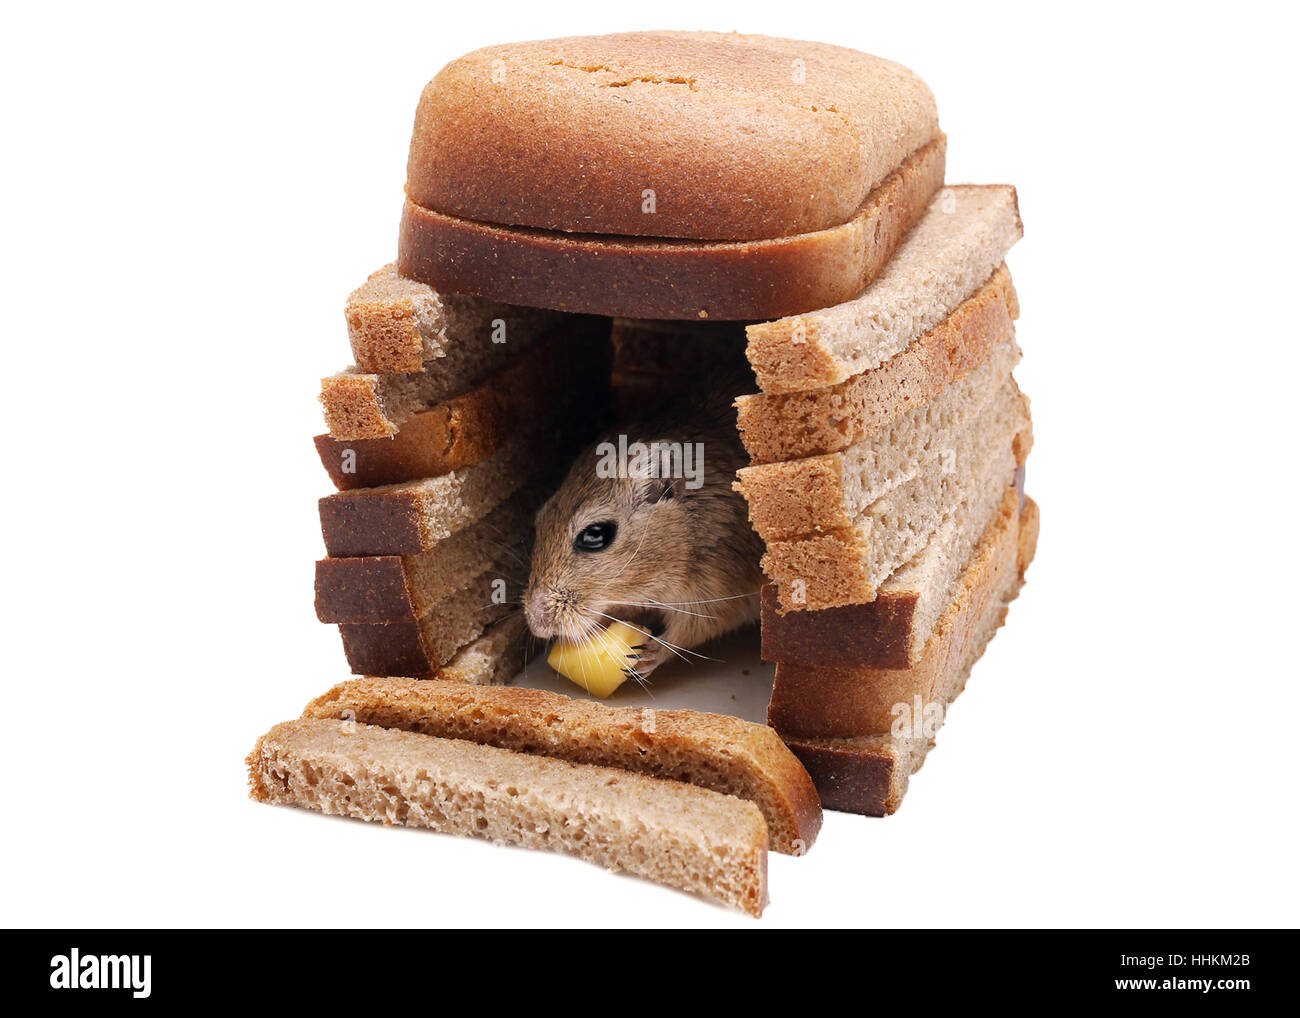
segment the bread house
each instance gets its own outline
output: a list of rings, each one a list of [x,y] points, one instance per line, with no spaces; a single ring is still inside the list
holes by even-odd
[[[486,692],[471,695],[474,724],[435,724],[416,690],[504,685],[565,691],[564,703],[589,698],[545,667],[521,609],[539,507],[560,483],[577,450],[630,413],[683,394],[723,397],[745,458],[727,478],[756,537],[763,578],[745,592],[759,622],[695,654],[617,689],[599,716],[557,707],[549,717],[602,744],[637,745],[591,735],[602,724],[636,727],[645,708],[705,720],[733,713],[781,740],[811,777],[825,807],[878,816],[895,811],[939,724],[1018,592],[1037,540],[1037,506],[1023,494],[1024,465],[1032,440],[1027,401],[1014,382],[1018,298],[1004,259],[1023,231],[1012,187],[944,184],[945,141],[928,87],[900,65],[838,47],[753,36],[660,32],[522,43],[483,49],[451,63],[425,89],[416,115],[396,257],[351,294],[345,310],[354,366],[321,382],[327,433],[316,438],[318,456],[337,490],[319,502],[326,557],[316,564],[317,615],[340,629],[350,670],[368,678],[362,715],[350,692],[307,714],[465,740],[501,704]],[[708,763],[650,773],[736,795]],[[577,764],[638,769],[645,752],[568,755]],[[534,735],[491,742],[522,752],[556,756],[558,742]],[[315,728],[282,735],[286,752],[327,736]],[[660,595],[637,600],[667,611],[707,605]]]

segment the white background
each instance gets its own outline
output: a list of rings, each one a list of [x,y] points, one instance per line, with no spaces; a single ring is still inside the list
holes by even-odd
[[[1176,926],[1296,923],[1296,782],[1296,345],[1295,27],[1250,5],[1146,10],[1140,5],[656,3],[212,5],[209,10],[21,5],[7,12],[0,61],[3,89],[4,582],[5,922],[48,925],[443,924]],[[491,42],[653,27],[735,29],[845,44],[905,62],[933,86],[949,141],[949,181],[1016,183],[1028,234],[1009,259],[1022,300],[1020,384],[1033,397],[1036,435],[1028,488],[1043,508],[1043,536],[1030,579],[898,815],[883,821],[833,814],[809,857],[771,859],[772,904],[761,922],[569,859],[257,806],[246,799],[243,758],[258,735],[347,674],[336,632],[312,614],[313,561],[322,554],[314,500],[330,489],[310,442],[320,427],[316,380],[349,362],[341,305],[350,288],[393,256],[411,119],[421,87],[448,59]]]

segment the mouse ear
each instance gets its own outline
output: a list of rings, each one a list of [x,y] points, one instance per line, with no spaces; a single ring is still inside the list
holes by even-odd
[[[664,502],[680,496],[681,480],[673,477],[643,477],[635,479],[637,503],[649,505]]]
[[[697,445],[687,448],[680,443],[655,442],[647,443],[637,442],[635,452],[628,461],[627,475],[632,481],[635,499],[638,504],[654,504],[680,497],[685,491],[693,486],[688,479],[693,476],[692,471],[697,463],[702,465],[702,451]]]

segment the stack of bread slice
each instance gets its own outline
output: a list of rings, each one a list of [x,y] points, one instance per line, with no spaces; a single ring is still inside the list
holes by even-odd
[[[522,665],[525,634],[517,605],[527,577],[531,518],[549,479],[598,419],[608,396],[609,358],[608,322],[437,293],[386,268],[375,273],[347,302],[347,323],[356,365],[322,381],[321,399],[330,433],[316,438],[317,453],[339,491],[320,500],[320,520],[328,556],[316,564],[316,608],[321,621],[338,625],[350,667],[358,674],[453,677],[478,682],[504,682]]]
[[[738,399],[738,425],[753,465],[740,470],[736,486],[749,503],[751,520],[766,543],[762,628],[763,657],[778,664],[768,720],[806,763],[831,808],[878,815],[894,812],[948,705],[1001,620],[1033,550],[1037,507],[1023,497],[1023,465],[1032,441],[1028,405],[1011,375],[1020,355],[1013,328],[1019,305],[1003,256],[1022,234],[1014,188],[959,186],[945,188],[881,273],[856,299],[825,309],[748,327],[748,355],[763,392]]]

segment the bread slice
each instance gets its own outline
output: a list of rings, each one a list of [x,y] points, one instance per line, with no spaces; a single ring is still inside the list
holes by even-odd
[[[878,367],[945,320],[988,279],[1023,232],[1014,187],[964,185],[943,189],[885,269],[864,291],[842,298],[842,303],[819,305],[822,309],[748,327],[748,355],[761,388],[768,393],[784,393],[832,386],[860,373]]]
[[[517,753],[495,747],[336,720],[300,719],[275,726],[260,738],[247,759],[251,799],[262,802],[296,806],[362,820],[418,827],[527,847],[558,851],[696,893],[759,915],[766,901],[766,823],[753,803],[694,786],[621,771]]]
[[[342,492],[322,498],[318,503],[323,536],[329,556],[337,558],[365,556],[414,555],[425,551],[480,518],[518,490],[528,478],[534,450],[528,435],[519,435],[481,463],[437,477],[373,488]]]
[[[1028,410],[1022,398],[1010,386],[979,418],[956,436],[950,450],[926,464],[920,473],[848,519],[848,526],[797,539],[769,541],[762,562],[764,571],[777,585],[782,610],[809,610],[873,601],[882,582],[923,548],[943,520],[978,493],[1010,485],[1016,465],[1013,437],[1028,427]]]
[[[418,106],[408,168],[407,193],[419,205],[463,218],[556,231],[705,239],[763,239],[826,229],[846,222],[871,191],[911,153],[939,135],[934,96],[916,75],[897,64],[846,48],[802,41],[717,32],[638,32],[507,44],[474,51],[446,66],[426,88]],[[647,187],[656,193],[652,210],[644,204]]]
[[[527,571],[527,539],[532,536],[534,514],[542,499],[539,492],[527,491],[510,498],[487,515],[434,544],[428,550],[409,556],[372,556],[322,559],[316,563],[316,613],[321,622],[372,624],[406,621],[432,610],[433,606],[463,587],[468,579],[481,575],[499,562]]]
[[[894,813],[902,803],[911,776],[920,768],[933,744],[933,738],[923,734],[918,738],[874,735],[845,738],[811,738],[789,737],[785,741],[813,776],[825,808],[871,816],[884,816]],[[1005,618],[1007,604],[1017,596],[1036,546],[1039,518],[1037,505],[1028,498],[1020,512],[1017,563],[1008,591],[991,605],[977,638],[971,642],[966,658],[943,677],[934,699],[945,717],[952,701],[963,691],[974,663]]]
[[[372,373],[354,367],[322,380],[320,398],[331,438],[347,441],[393,437],[410,418],[465,393],[498,370],[519,362],[519,356],[540,338],[535,332],[522,328],[518,336],[503,331],[504,341],[496,342],[491,334],[475,334],[448,346],[443,357],[425,364],[425,370],[412,374]],[[608,323],[596,318],[570,318],[547,338],[555,342],[557,336],[568,335],[590,345],[593,352],[607,340]]]
[[[341,623],[339,628],[347,660],[353,674],[429,677],[454,658],[457,652],[480,636],[494,623],[520,611],[518,606],[526,579],[527,568],[511,562],[508,571],[496,566],[475,577],[467,578],[465,585],[421,614],[411,616],[401,621],[381,624]]]
[[[750,320],[799,314],[853,299],[878,275],[943,183],[945,142],[941,136],[919,149],[873,190],[849,221],[826,229],[765,240],[675,240],[539,230],[529,227],[496,225],[437,212],[408,200],[404,206],[399,232],[398,271],[441,290],[472,293],[527,306],[629,318]]]
[[[433,680],[474,685],[502,685],[507,683],[523,669],[528,659],[528,649],[533,640],[522,614],[510,615],[491,625],[477,638],[458,651],[449,661],[429,677]],[[430,681],[412,679],[408,681]]]
[[[364,678],[342,683],[308,704],[303,717],[349,717],[364,723],[471,741],[586,764],[596,764],[694,784],[755,802],[766,819],[773,851],[802,855],[813,844],[821,824],[820,805],[810,779],[771,728],[726,716],[695,711],[618,708],[545,691],[517,687],[482,689],[396,678]]]
[[[972,423],[997,397],[1009,402],[1017,397],[1009,375],[1020,358],[1020,349],[1009,336],[974,372],[954,383],[935,400],[920,404],[879,433],[840,452],[741,468],[734,486],[748,501],[750,519],[756,531],[768,542],[849,526],[862,510],[917,475],[931,461],[953,447],[958,434]]]
[[[476,387],[437,406],[406,416],[391,437],[340,439],[324,434],[314,440],[320,459],[339,490],[352,490],[440,475],[479,463],[501,447],[511,435],[561,415],[596,421],[608,405],[610,346],[603,326],[596,330],[580,327],[560,329],[524,349]],[[374,388],[369,393],[376,400],[366,413],[386,430],[398,426]]]
[[[841,451],[872,437],[911,410],[938,397],[948,386],[979,366],[994,347],[1013,334],[1013,319],[1019,315],[1018,302],[1009,271],[1003,265],[946,319],[878,367],[828,387],[793,393],[760,393],[742,396],[736,402],[740,434],[753,463],[761,464]]]
[[[762,655],[765,660],[842,668],[905,668],[918,662],[941,614],[954,599],[964,570],[973,558],[975,549],[999,513],[1002,493],[994,486],[979,491],[941,523],[919,554],[888,577],[878,589],[875,601],[810,611],[781,611],[775,585],[764,587],[761,626]],[[1016,473],[1018,487],[1023,477],[1023,466]]]
[[[354,360],[360,372],[411,373],[426,371],[426,363],[445,357],[457,346],[480,347],[491,341],[493,332],[516,338],[539,335],[559,323],[559,315],[541,310],[514,306],[456,294],[441,294],[425,284],[401,277],[392,263],[371,274],[347,299],[345,314]]]
[[[1005,492],[996,517],[962,575],[956,594],[944,613],[918,663],[900,668],[834,667],[797,662],[779,662],[768,712],[769,723],[784,736],[833,738],[889,733],[899,716],[898,705],[911,710],[915,701],[929,705],[949,672],[968,657],[970,647],[981,638],[992,604],[1006,594],[1006,587],[1014,579],[1017,550],[1019,493],[1011,486]]]

